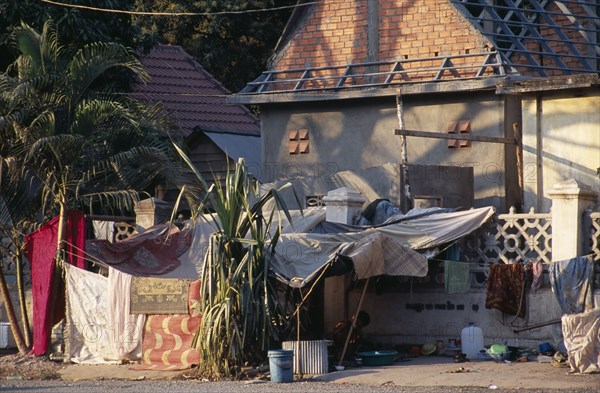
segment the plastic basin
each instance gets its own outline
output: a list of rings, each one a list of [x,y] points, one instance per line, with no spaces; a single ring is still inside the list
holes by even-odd
[[[398,352],[393,350],[383,350],[381,351],[377,351],[359,352],[358,354],[362,359],[362,364],[366,366],[384,366],[392,364]]]

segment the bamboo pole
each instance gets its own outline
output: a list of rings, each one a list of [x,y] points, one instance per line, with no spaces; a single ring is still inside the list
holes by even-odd
[[[361,309],[362,305],[367,290],[368,284],[369,286],[370,277],[368,277],[365,283],[359,302],[356,313],[353,316],[351,325],[348,333],[342,353],[340,357],[338,365],[341,366],[351,337],[352,332],[356,325],[356,320]]]

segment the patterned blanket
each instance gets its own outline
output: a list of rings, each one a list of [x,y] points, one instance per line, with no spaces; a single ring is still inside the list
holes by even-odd
[[[149,315],[146,320],[142,345],[142,363],[131,368],[138,370],[179,370],[187,369],[199,364],[200,358],[200,352],[191,345],[196,332],[200,325],[201,320],[198,306],[201,281],[197,280],[189,284],[189,294],[187,298],[189,313],[174,315]]]
[[[170,279],[147,277],[133,277],[131,285],[131,314],[188,314],[188,288],[191,280],[187,279]]]
[[[192,317],[186,314],[184,315],[152,315],[148,316],[145,324],[142,348],[142,360],[141,364],[133,366],[132,369],[139,370],[180,370],[187,369],[199,364],[200,356],[199,351],[191,346],[195,334],[200,324],[201,317]]]

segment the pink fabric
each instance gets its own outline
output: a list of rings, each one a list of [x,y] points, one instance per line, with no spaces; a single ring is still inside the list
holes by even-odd
[[[60,276],[55,273],[55,266],[54,259],[57,249],[59,217],[56,217],[40,229],[26,236],[26,246],[27,256],[31,265],[31,271],[33,306],[33,328],[34,334],[32,354],[38,357],[46,354],[50,338],[52,326],[64,317],[64,285]],[[82,212],[74,211],[68,213],[66,239],[67,262],[80,268],[84,268],[85,264],[83,253],[85,243],[84,216]]]
[[[165,224],[158,224],[139,234],[119,242],[111,243],[106,240],[93,240],[87,243],[86,251],[91,255],[125,273],[140,276],[153,276],[166,274],[180,265],[179,257],[191,246],[193,233],[188,227],[182,231],[176,227]]]

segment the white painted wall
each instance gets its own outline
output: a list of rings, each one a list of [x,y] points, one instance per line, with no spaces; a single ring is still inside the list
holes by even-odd
[[[600,180],[595,173],[600,166],[600,92],[597,90],[584,96],[549,95],[545,94],[541,101],[541,118],[537,118],[537,103],[534,97],[524,99],[522,104],[524,169],[525,211],[534,206],[536,211],[547,212],[552,204],[546,192],[540,194],[538,202],[537,192],[538,188],[547,191],[555,184],[571,179],[590,185],[593,190],[600,192]],[[537,155],[541,160],[541,169],[537,169],[536,160]],[[540,139],[536,134],[539,120]]]

